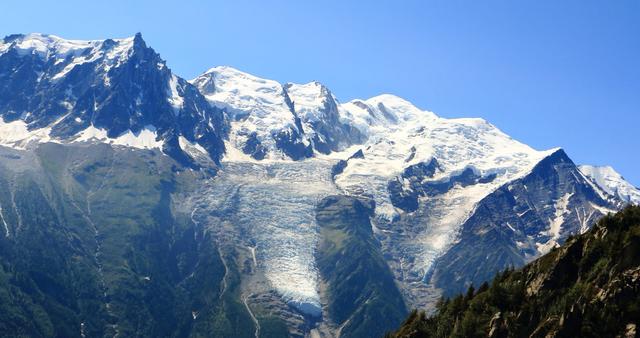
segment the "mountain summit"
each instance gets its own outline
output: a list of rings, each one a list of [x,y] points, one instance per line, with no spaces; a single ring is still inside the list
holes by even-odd
[[[317,153],[327,154],[333,151],[338,151],[356,143],[361,143],[364,139],[359,130],[350,125],[340,121],[339,104],[329,89],[316,81],[304,85],[290,84],[282,85],[275,81],[259,78],[230,67],[215,67],[191,81],[206,97],[213,106],[225,111],[231,124],[230,145],[256,160],[286,158],[297,160],[312,157]]]
[[[157,148],[186,164],[194,162],[179,145],[181,139],[204,148],[215,162],[219,161],[224,151],[223,139],[225,132],[222,113],[211,107],[195,87],[172,73],[157,53],[146,45],[140,34],[126,39],[87,41],[64,40],[55,36],[40,34],[7,36],[0,44],[0,113],[3,123],[0,129],[13,131],[0,138],[2,144],[25,147],[30,140],[65,141],[83,141],[94,139],[143,148]]]

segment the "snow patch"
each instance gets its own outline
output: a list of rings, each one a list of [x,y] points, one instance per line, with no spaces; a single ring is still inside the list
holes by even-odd
[[[416,238],[410,238],[411,254],[417,270],[426,271],[436,257],[454,241],[459,228],[473,212],[479,201],[502,185],[526,175],[542,160],[558,150],[537,151],[513,139],[483,119],[445,119],[415,106],[403,99],[388,93],[365,100],[355,100],[341,105],[336,101],[340,121],[358,129],[368,139],[364,143],[327,155],[315,154],[318,159],[328,160],[347,159],[356,151],[362,149],[365,157],[351,159],[343,172],[335,177],[335,184],[342,193],[373,198],[376,204],[376,216],[373,226],[378,229],[377,223],[387,223],[396,220],[401,212],[392,205],[388,191],[388,182],[401,174],[406,167],[436,158],[442,170],[432,179],[444,180],[471,167],[480,177],[495,174],[496,178],[490,182],[465,186],[456,186],[446,193],[432,198],[420,200],[421,208],[425,208],[424,228]],[[205,95],[210,103],[226,111],[230,119],[230,132],[224,163],[257,163],[272,164],[291,161],[275,152],[271,133],[294,125],[294,115],[286,101],[286,94],[290,98],[308,136],[313,134],[312,123],[326,118],[323,114],[327,100],[336,99],[318,82],[282,86],[278,82],[259,78],[228,67],[216,67],[192,81]],[[260,161],[252,160],[240,150],[250,134],[255,133],[268,151],[267,159]]]
[[[24,56],[34,54],[46,61],[53,61],[54,65],[64,64],[64,66],[58,73],[51,75],[51,80],[55,82],[65,77],[72,70],[77,66],[87,63],[100,61],[100,65],[104,73],[105,83],[109,85],[109,79],[107,74],[110,69],[118,66],[128,59],[134,43],[134,37],[122,39],[102,40],[68,40],[52,35],[35,33],[17,37],[11,42],[2,41],[0,45],[0,54],[6,52],[11,49],[15,50],[20,56]]]
[[[176,76],[172,74],[169,83],[169,87],[168,100],[169,104],[173,107],[175,116],[177,115],[183,107],[184,103],[184,100],[180,93],[178,89],[178,80]]]
[[[9,237],[10,235],[9,225],[7,223],[4,216],[2,206],[0,206],[0,218],[4,227],[5,231],[5,237]]]
[[[315,81],[305,84],[286,84],[287,92],[294,103],[295,110],[301,120],[308,124],[309,127],[304,130],[311,130],[310,123],[320,122],[326,117],[322,113],[322,109],[327,99],[327,97],[323,91],[326,91],[320,83]]]
[[[27,149],[30,144],[35,143],[41,143],[53,141],[49,135],[51,130],[51,127],[30,130],[25,122],[21,120],[18,120],[10,122],[5,122],[3,118],[0,117],[0,145],[18,149]]]
[[[211,160],[209,154],[204,147],[197,143],[191,142],[183,136],[179,136],[179,142],[180,148],[192,158],[197,160],[201,160],[205,162],[210,162]]]
[[[116,138],[108,138],[106,129],[96,128],[93,125],[80,132],[77,138],[72,141],[75,142],[80,142],[97,141],[115,145],[127,146],[140,149],[162,149],[163,141],[158,139],[155,127],[151,126],[147,126],[139,131],[134,133],[130,129]]]
[[[554,205],[555,211],[553,218],[549,220],[549,228],[544,234],[551,237],[547,242],[543,243],[536,243],[537,249],[541,254],[545,254],[555,246],[559,245],[558,240],[560,239],[561,233],[562,224],[564,223],[564,216],[569,212],[567,208],[570,199],[573,193],[567,193],[557,200]]]

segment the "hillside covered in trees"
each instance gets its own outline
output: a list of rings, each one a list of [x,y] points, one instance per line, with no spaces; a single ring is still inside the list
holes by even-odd
[[[441,300],[434,315],[430,316],[423,312],[413,311],[400,328],[387,337],[575,337],[636,337],[637,325],[640,321],[640,206],[629,206],[616,214],[603,217],[593,228],[584,234],[569,238],[565,244],[519,270],[507,270],[497,275],[491,284],[486,283],[475,289],[471,286],[466,294],[450,299]]]

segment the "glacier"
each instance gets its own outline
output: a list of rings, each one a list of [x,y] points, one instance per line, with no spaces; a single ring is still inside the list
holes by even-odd
[[[330,171],[333,161],[322,159],[311,159],[293,163],[281,161],[268,162],[233,160],[223,160],[221,168],[217,175],[206,183],[205,190],[197,194],[206,198],[197,202],[196,217],[202,214],[217,214],[215,221],[208,221],[209,226],[222,227],[226,224],[233,224],[235,231],[242,232],[241,241],[245,247],[251,248],[257,268],[273,288],[283,297],[284,301],[307,315],[319,317],[321,313],[318,273],[315,263],[315,249],[318,239],[318,230],[315,218],[315,209],[318,202],[324,197],[339,192],[331,180]],[[212,231],[228,231],[221,228]],[[220,210],[230,210],[221,214]]]

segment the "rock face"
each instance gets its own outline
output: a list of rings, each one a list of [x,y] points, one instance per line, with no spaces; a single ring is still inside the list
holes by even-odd
[[[339,103],[329,89],[321,83],[315,81],[305,84],[296,84],[288,83],[284,87],[293,103],[295,112],[300,119],[304,131],[309,137],[316,151],[323,154],[328,154],[332,152],[343,150],[347,146],[364,142],[366,138],[360,130],[354,126],[341,119]]]
[[[472,288],[468,290],[465,296],[460,295],[452,299],[439,303],[437,313],[430,317],[415,311],[392,337],[434,337],[438,336],[493,337],[559,337],[580,336],[585,337],[634,336],[640,313],[637,307],[640,297],[640,206],[630,206],[616,214],[604,217],[590,230],[584,234],[569,238],[565,244],[518,270],[511,270],[498,274],[491,284],[484,284],[477,291]]]
[[[226,67],[215,67],[188,83],[171,72],[159,55],[138,36],[122,40],[75,41],[39,34],[6,36],[0,43],[0,166],[6,167],[0,174],[0,228],[6,236],[0,241],[4,270],[0,278],[0,295],[13,319],[0,317],[0,332],[13,332],[8,322],[26,323],[31,313],[41,314],[25,334],[71,336],[84,331],[90,336],[116,333],[147,336],[167,331],[176,336],[210,334],[247,336],[361,336],[372,330],[380,334],[396,325],[410,307],[433,307],[439,297],[481,283],[508,266],[521,266],[558,246],[571,234],[584,233],[597,218],[631,201],[640,191],[609,171],[578,169],[560,148],[540,151],[516,141],[483,119],[447,119],[418,108],[401,98],[389,94],[342,103],[322,83],[282,84]],[[61,273],[31,271],[28,266],[46,267],[49,263]],[[39,250],[39,242],[27,242],[30,237],[41,239],[53,250]],[[498,334],[507,315],[503,312],[494,322]],[[61,259],[51,263],[40,251]],[[87,278],[87,290],[74,282]]]
[[[226,133],[221,112],[211,107],[195,87],[172,73],[156,52],[147,46],[139,34],[132,38],[116,40],[88,41],[70,41],[47,35],[31,34],[9,36],[2,40],[0,52],[0,116],[6,129],[7,123],[24,129],[22,134],[4,142],[13,145],[28,142],[33,132],[45,128],[48,140],[66,141],[96,139],[106,140],[111,139],[130,140],[129,144],[147,148],[157,147],[181,162],[192,164],[193,160],[180,146],[179,141],[181,137],[204,148],[214,161],[218,162],[224,151],[223,138]],[[149,140],[144,144],[146,134]]]
[[[444,290],[446,295],[450,296],[464,291],[472,284],[476,286],[492,278],[495,273],[510,267],[517,267],[561,244],[570,235],[585,232],[591,224],[608,212],[615,210],[621,206],[620,202],[610,196],[600,195],[581,173],[563,151],[559,150],[537,164],[529,175],[505,185],[486,197],[478,204],[474,213],[463,225],[459,239],[445,254],[438,258],[430,273],[429,278],[435,286]],[[473,253],[478,251],[486,253],[483,257]]]

